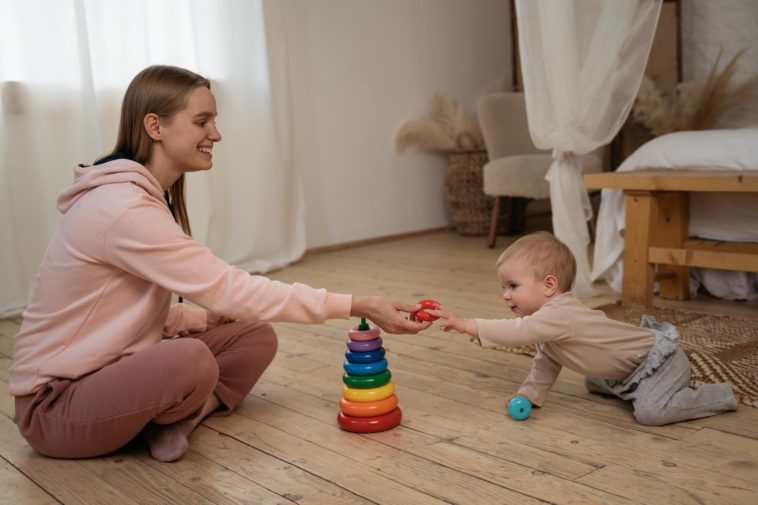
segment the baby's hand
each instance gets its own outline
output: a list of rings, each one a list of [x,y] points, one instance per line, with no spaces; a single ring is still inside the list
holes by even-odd
[[[230,323],[235,321],[235,319],[229,317],[214,313],[208,311],[207,318],[207,329],[209,330],[217,327],[221,325]]]
[[[505,402],[506,410],[509,405],[510,401],[514,398],[518,396],[523,396],[528,399],[533,407],[535,406],[535,405],[530,398],[529,398],[524,395],[520,395],[516,393],[512,393],[514,394],[507,395],[505,398]]]
[[[505,402],[506,410],[509,405],[510,401],[517,396],[519,396],[515,393],[508,395],[505,398]]]
[[[428,309],[427,312],[431,315],[436,316],[444,320],[441,325],[443,330],[447,332],[453,330],[462,333],[466,333],[466,321],[467,320],[452,312],[443,306],[439,306],[439,308],[435,310]]]

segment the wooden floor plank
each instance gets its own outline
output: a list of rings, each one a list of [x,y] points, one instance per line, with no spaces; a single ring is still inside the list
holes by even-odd
[[[323,479],[284,460],[264,452],[220,431],[201,426],[191,435],[192,459],[206,458],[226,469],[278,494],[284,498],[302,505],[320,504],[325,503],[338,505],[345,504],[365,505],[371,502],[327,480]],[[169,470],[179,476],[189,477],[188,473],[184,468],[184,458],[168,469],[156,462],[155,467],[161,467],[161,471]],[[220,503],[208,495],[209,503]],[[242,493],[250,486],[244,486],[240,483]],[[210,475],[201,475],[204,480]],[[192,474],[192,479],[198,474]]]
[[[0,503],[11,503],[27,505],[47,505],[60,503],[35,483],[24,475],[6,460],[0,457],[0,491]]]
[[[530,497],[444,466],[430,459],[422,458],[390,446],[373,441],[371,436],[354,434],[340,430],[335,421],[336,413],[327,421],[313,418],[297,411],[258,402],[247,402],[239,408],[239,412],[253,420],[270,425],[304,441],[308,441],[339,454],[340,461],[346,460],[344,468],[368,470],[372,476],[386,478],[396,486],[403,485],[410,489],[417,489],[444,502],[460,503],[467,500],[473,503],[496,503],[528,504],[541,502]],[[392,497],[383,493],[369,498],[385,504],[392,501]],[[344,476],[338,473],[329,478],[341,483]],[[415,499],[407,495],[405,503],[415,503]],[[451,481],[457,482],[456,486],[446,486]]]
[[[0,355],[11,358],[13,354],[13,346],[14,338],[20,328],[20,324],[17,319],[0,319]]]
[[[328,481],[333,482],[353,492],[357,495],[378,503],[398,503],[439,504],[444,502],[427,494],[413,489],[370,470],[339,453],[305,439],[294,436],[280,429],[250,418],[241,413],[235,416],[210,418],[204,423],[209,427],[229,435],[251,446],[301,468]],[[312,432],[310,438],[318,439],[320,434]]]
[[[743,480],[726,477],[715,479],[701,479],[701,474],[697,473],[687,474],[687,467],[683,468],[678,479],[670,479],[667,469],[678,468],[675,463],[666,462],[659,469],[648,471],[631,471],[627,468],[610,463],[594,472],[578,479],[577,482],[585,484],[594,488],[625,496],[636,503],[645,505],[710,504],[752,505],[756,503],[756,489],[745,487]]]

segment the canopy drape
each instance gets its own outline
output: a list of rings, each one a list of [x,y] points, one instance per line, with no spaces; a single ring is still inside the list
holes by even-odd
[[[652,43],[662,0],[516,0],[520,62],[531,138],[538,148],[552,150],[554,160],[546,176],[550,184],[553,229],[556,236],[571,249],[577,260],[577,275],[573,290],[576,296],[587,296],[593,293],[590,277],[588,220],[593,216],[590,201],[583,184],[581,166],[575,156],[588,153],[610,142],[625,121],[631,109],[639,87]]]

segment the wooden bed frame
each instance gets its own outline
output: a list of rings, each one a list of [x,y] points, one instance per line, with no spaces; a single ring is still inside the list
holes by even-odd
[[[699,267],[754,272],[758,272],[758,244],[752,243],[690,240],[688,236],[689,192],[758,192],[758,171],[641,170],[628,172],[608,172],[584,175],[584,182],[588,189],[610,188],[623,190],[625,195],[626,218],[623,266],[622,303],[652,303],[654,281],[660,282],[660,297],[667,299],[687,299],[689,294],[689,267]]]

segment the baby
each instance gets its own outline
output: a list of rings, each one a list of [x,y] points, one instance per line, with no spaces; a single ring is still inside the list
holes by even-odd
[[[589,392],[613,395],[633,402],[635,419],[643,425],[660,425],[709,416],[736,409],[737,400],[729,383],[705,384],[696,389],[690,388],[690,363],[678,344],[676,328],[668,323],[658,324],[651,316],[643,316],[640,327],[610,319],[601,311],[589,309],[569,293],[577,270],[575,260],[569,248],[549,233],[539,232],[522,237],[505,250],[497,261],[497,272],[503,287],[502,297],[516,318],[497,320],[471,319],[458,316],[444,307],[428,312],[444,319],[444,331],[454,330],[475,337],[483,347],[535,345],[537,350],[530,373],[516,394],[507,396],[506,404],[516,395],[526,396],[534,406],[541,406],[547,393],[556,380],[563,365],[583,375]]]

